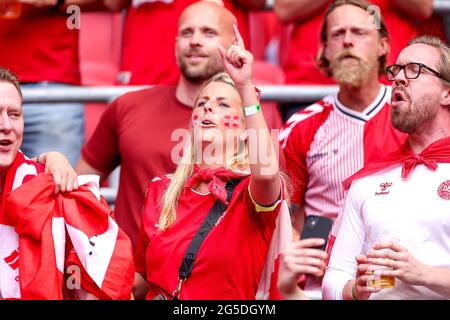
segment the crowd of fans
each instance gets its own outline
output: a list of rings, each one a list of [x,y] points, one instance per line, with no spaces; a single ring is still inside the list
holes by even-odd
[[[45,299],[268,299],[447,299],[450,295],[450,175],[450,54],[444,18],[433,12],[433,0],[275,0],[272,9],[262,0],[0,0],[0,243],[0,298]],[[69,88],[84,84],[92,70],[80,68],[85,62],[86,42],[92,51],[110,45],[112,50],[93,64],[110,61],[113,76],[104,84],[117,85],[152,85],[146,89],[128,93],[114,100],[95,121],[95,129],[85,137],[85,105],[78,103],[23,103],[22,88]],[[259,83],[311,85],[337,85],[338,92],[310,105],[295,103],[261,103]],[[327,218],[334,224],[330,233],[304,240],[301,236],[307,217]],[[98,190],[116,168],[121,167],[118,192],[113,212]],[[95,37],[101,16],[119,17],[109,29],[111,39]],[[94,28],[83,29],[83,19],[89,15]],[[79,18],[81,30],[68,24]],[[120,39],[120,46],[112,46],[112,39]],[[318,249],[327,241],[326,250]]]

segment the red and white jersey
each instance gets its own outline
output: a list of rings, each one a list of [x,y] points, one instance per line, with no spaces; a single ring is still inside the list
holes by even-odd
[[[357,112],[343,105],[336,96],[328,96],[316,103],[296,113],[288,120],[280,134],[281,146],[285,153],[287,169],[293,186],[293,192],[292,203],[300,205],[304,204],[306,215],[317,215],[335,218],[339,212],[344,200],[344,190],[342,182],[369,162],[380,159],[385,155],[397,149],[407,136],[393,129],[390,119],[389,106],[391,95],[391,88],[381,85],[379,94],[370,105],[361,112]]]
[[[381,240],[390,240],[395,241],[408,250],[414,258],[428,266],[450,268],[450,163],[438,163],[437,171],[432,171],[422,164],[416,166],[406,180],[401,177],[402,166],[398,165],[360,179],[353,182],[346,198],[343,210],[333,228],[333,233],[338,224],[340,225],[331,253],[329,264],[323,282],[322,291],[325,299],[342,299],[342,290],[348,281],[355,278],[357,265],[355,260],[356,256],[369,250],[372,244]],[[412,286],[396,279],[395,289],[384,289],[377,293],[371,295],[370,299],[446,299],[450,297],[439,294],[419,285]]]

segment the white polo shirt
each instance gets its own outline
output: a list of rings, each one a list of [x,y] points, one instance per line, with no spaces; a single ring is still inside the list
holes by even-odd
[[[402,246],[406,247],[415,258],[427,265],[439,267],[450,267],[450,163],[439,163],[437,171],[432,171],[423,165],[418,165],[409,175],[406,180],[401,178],[401,169],[400,165],[354,181],[347,195],[342,213],[338,218],[340,226],[332,251],[329,264],[323,281],[322,290],[325,299],[342,299],[342,290],[348,281],[355,278],[357,264],[354,258],[362,252],[364,242],[370,242],[381,234],[389,232],[395,236]],[[371,299],[444,299],[448,298],[421,286],[411,286],[397,279],[395,288],[382,290],[378,293],[372,294]]]

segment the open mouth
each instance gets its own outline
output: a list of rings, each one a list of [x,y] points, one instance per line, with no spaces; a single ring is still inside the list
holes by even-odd
[[[215,125],[216,124],[212,121],[208,119],[203,119],[200,123],[202,127],[214,127]]]
[[[392,103],[398,103],[406,101],[406,97],[404,93],[400,91],[394,91],[394,93],[392,95]]]
[[[8,146],[12,144],[13,143],[12,140],[8,139],[4,139],[0,140],[0,146]]]

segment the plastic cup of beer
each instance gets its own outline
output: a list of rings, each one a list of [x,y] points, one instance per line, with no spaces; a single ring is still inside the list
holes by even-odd
[[[0,0],[0,19],[17,19],[21,14],[22,4],[17,0]]]
[[[387,289],[394,288],[396,283],[396,278],[393,276],[387,276],[382,274],[383,271],[388,270],[393,270],[390,267],[372,264],[371,266],[370,264],[365,274],[371,276],[367,283],[368,287],[376,289]],[[391,242],[398,242],[397,238],[391,237],[380,237],[364,243],[364,255],[371,251],[384,251],[390,249],[373,249],[373,246],[378,243]]]

